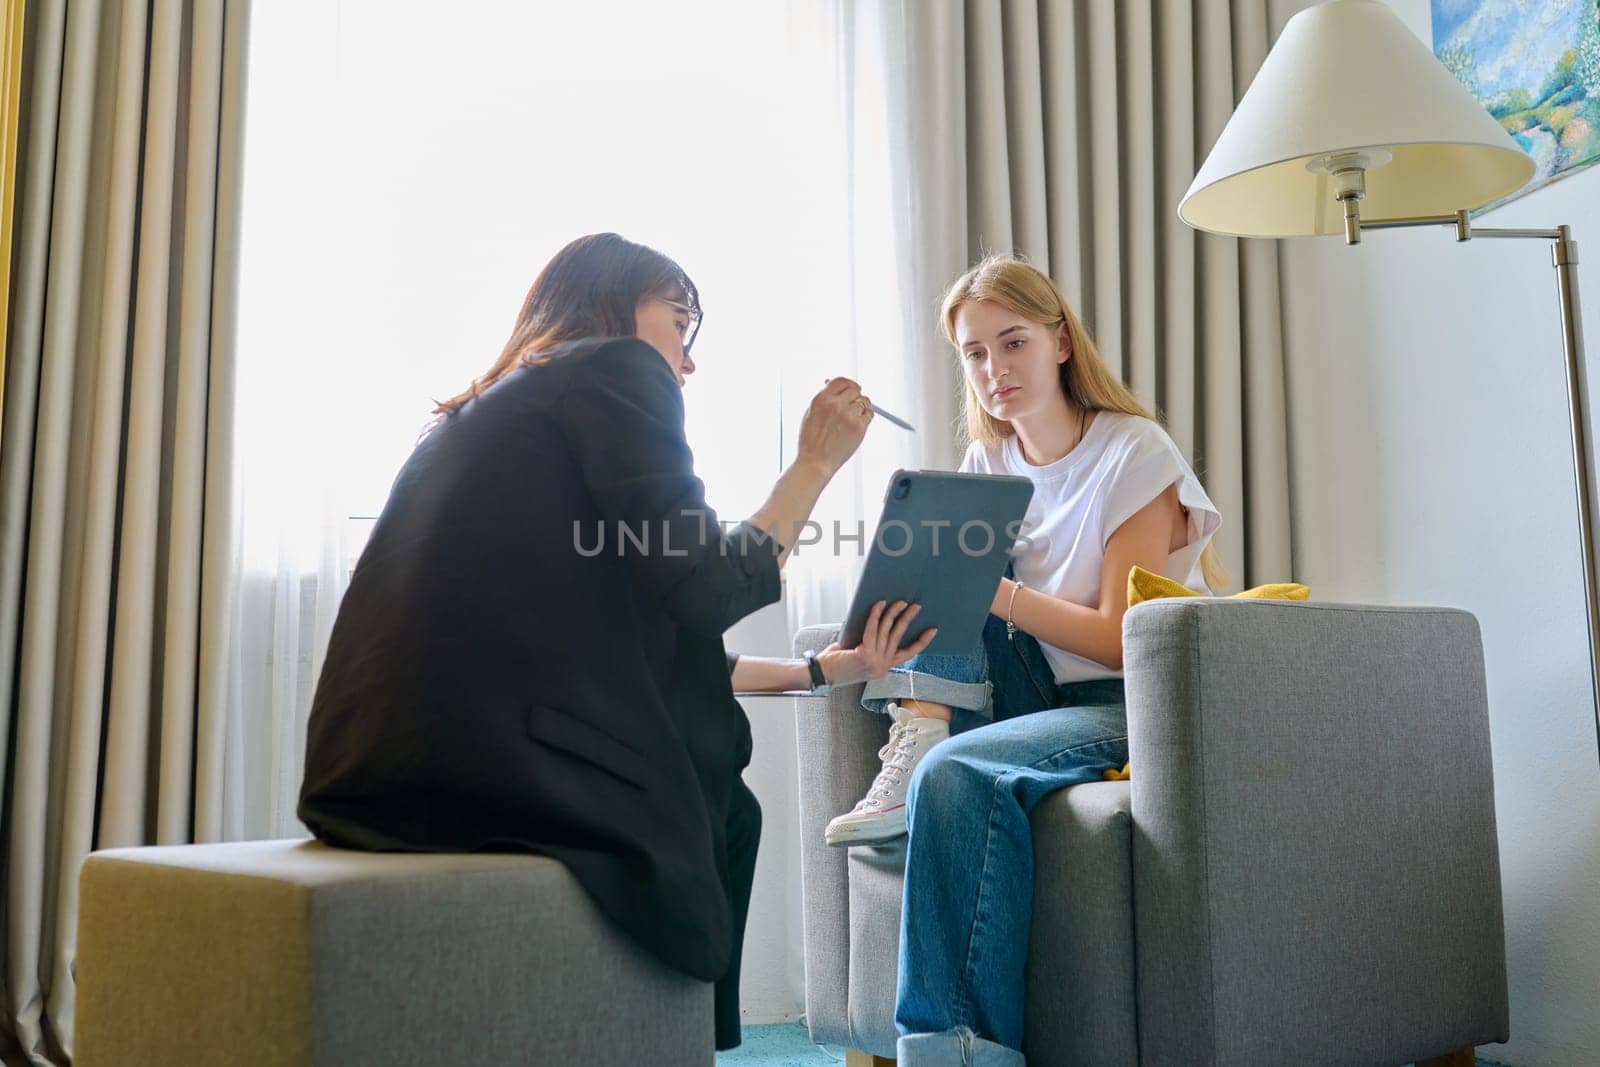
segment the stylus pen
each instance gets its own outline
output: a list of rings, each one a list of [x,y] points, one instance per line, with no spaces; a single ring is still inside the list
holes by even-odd
[[[911,432],[916,432],[915,427],[905,420],[890,413],[869,401],[868,405],[870,410],[898,427]],[[825,379],[825,386],[832,379]]]

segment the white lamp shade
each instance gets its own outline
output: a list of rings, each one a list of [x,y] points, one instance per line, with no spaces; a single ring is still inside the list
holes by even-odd
[[[1336,0],[1303,10],[1289,21],[1179,205],[1180,219],[1196,228],[1228,235],[1270,237],[1310,236],[1344,233],[1343,213],[1330,175],[1309,170],[1308,162],[1336,153],[1382,148],[1393,160],[1366,170],[1361,216],[1367,221],[1447,215],[1493,202],[1523,186],[1533,175],[1534,162],[1384,3],[1374,0]]]

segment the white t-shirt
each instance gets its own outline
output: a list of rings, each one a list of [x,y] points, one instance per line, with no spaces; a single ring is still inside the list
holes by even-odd
[[[1028,588],[1093,608],[1098,606],[1105,545],[1120,526],[1175,482],[1181,504],[1187,508],[1188,543],[1169,555],[1162,574],[1195,590],[1206,590],[1198,559],[1221,523],[1221,517],[1171,437],[1152,419],[1100,410],[1075,448],[1062,458],[1046,466],[1030,465],[1013,436],[996,445],[971,444],[959,470],[965,472],[1020,475],[1034,482],[1033,495],[1012,560],[1016,577]],[[1122,672],[1040,641],[1058,683],[1120,677]]]

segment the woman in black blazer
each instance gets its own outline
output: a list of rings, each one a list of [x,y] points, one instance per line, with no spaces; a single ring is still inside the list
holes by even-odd
[[[597,234],[568,244],[538,275],[499,360],[464,393],[439,405],[437,420],[400,471],[340,607],[311,710],[299,816],[318,838],[336,846],[380,850],[527,850],[566,864],[605,914],[667,963],[701,980],[716,981],[717,1048],[738,1044],[738,962],[760,824],[759,806],[739,775],[750,759],[750,726],[732,692],[721,634],[741,617],[779,598],[779,569],[824,486],[858,447],[872,416],[857,384],[836,378],[813,400],[802,424],[796,458],[755,516],[726,531],[706,503],[686,441],[681,386],[695,367],[688,352],[700,317],[697,289],[670,258],[613,234]],[[881,614],[876,648],[835,669],[879,673],[920,649],[893,655],[911,613],[897,605]]]

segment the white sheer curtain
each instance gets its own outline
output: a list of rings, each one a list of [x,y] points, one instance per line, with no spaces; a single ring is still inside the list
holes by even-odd
[[[353,321],[372,312],[352,297],[369,293],[372,264],[350,261],[356,246],[344,211],[349,192],[340,60],[342,6],[293,2],[258,6],[254,13],[246,143],[235,458],[241,510],[235,627],[230,674],[234,687],[225,776],[225,834],[238,839],[289,836],[303,832],[294,815],[310,696],[346,577],[344,563],[352,526],[346,517],[366,506],[351,461],[370,445],[388,390],[363,388],[356,359],[366,362],[371,350],[359,340],[372,323]]]
[[[257,6],[253,25],[241,285],[238,448],[242,540],[228,783],[230,837],[302,834],[294,813],[310,699],[339,598],[367,530],[437,398],[457,392],[495,358],[535,273],[562,244],[583,233],[612,229],[672,254],[699,283],[707,313],[686,398],[690,438],[711,504],[729,519],[753,513],[771,487],[799,426],[781,410],[788,387],[814,393],[825,375],[857,372],[839,346],[852,310],[836,293],[850,256],[820,223],[837,207],[820,178],[836,158],[794,125],[813,109],[798,94],[832,87],[792,75],[816,55],[791,41],[787,7],[739,1],[457,4],[447,20],[421,0],[278,0]],[[886,385],[885,405],[906,402]]]
[[[814,515],[822,541],[799,549],[787,567],[789,620],[793,627],[841,620],[871,541],[887,482],[896,468],[952,469],[960,458],[956,447],[961,377],[938,326],[938,306],[945,288],[965,266],[964,216],[956,199],[962,186],[945,183],[946,170],[964,168],[961,133],[916,120],[936,109],[908,107],[908,95],[962,93],[958,80],[917,84],[927,65],[909,62],[916,50],[932,47],[915,3],[794,0],[790,36],[804,61],[797,65],[797,98],[804,106],[793,117],[794,135],[804,143],[814,196],[796,242],[817,245],[816,260],[837,266],[809,281],[803,300],[817,309],[799,321],[807,339],[784,368],[785,412],[795,421],[826,375],[853,376],[880,407],[906,418],[918,428],[913,435],[877,419],[856,459],[831,483]]]

